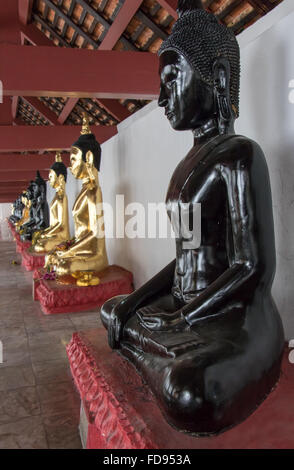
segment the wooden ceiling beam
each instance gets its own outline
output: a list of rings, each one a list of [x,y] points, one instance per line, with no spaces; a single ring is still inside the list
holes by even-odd
[[[36,175],[36,168],[35,168],[31,170],[26,169],[20,170],[13,170],[1,171],[0,174],[0,184],[9,182],[10,181],[18,182],[27,181],[25,182],[35,179]],[[48,178],[49,169],[39,169],[40,173],[43,178],[46,179]],[[54,159],[52,159],[52,164],[54,163]],[[1,159],[1,155],[0,153],[0,157]]]
[[[277,5],[272,3],[268,0],[247,0],[249,4],[251,4],[257,11],[262,13],[265,14],[276,6]]]
[[[125,1],[118,13],[114,21],[108,30],[104,38],[99,47],[99,50],[109,50],[113,49],[116,44],[123,34],[134,15],[135,15],[143,2],[143,0],[134,0],[130,1]]]
[[[122,35],[132,18],[143,2],[143,0],[132,0],[132,2],[126,1],[120,10],[111,26],[103,19],[103,25],[107,31],[103,39],[98,48],[100,50],[112,50],[115,45]],[[118,120],[121,121],[130,115],[127,109],[122,106],[117,100],[107,100],[103,99],[103,107]],[[79,100],[71,98],[68,101],[62,113],[59,118],[59,122],[64,123],[71,113]],[[89,12],[96,20],[101,22],[101,17],[98,13],[94,13],[93,8],[84,2],[80,2],[85,11]],[[111,111],[113,108],[113,114]]]
[[[244,2],[244,0],[235,0],[234,2],[230,4],[222,10],[219,14],[216,11],[215,16],[220,20],[222,20],[238,7],[240,4]]]
[[[84,0],[79,0],[79,4],[92,16],[97,20],[97,22],[101,23],[107,31],[109,30],[111,26],[109,22],[100,14]],[[121,36],[120,39],[127,50],[137,50],[136,46],[133,45],[132,42],[123,36]],[[137,0],[125,0],[125,4],[129,4],[137,2]],[[46,2],[51,0],[45,0]],[[124,8],[124,5],[123,6],[120,8]],[[119,12],[117,16],[118,16],[120,12]]]
[[[45,21],[40,16],[35,13],[33,13],[33,17],[35,21],[39,22],[42,26],[44,28],[50,32],[51,36],[55,39],[57,39],[62,46],[65,47],[69,48],[70,46],[70,44],[61,36]],[[50,42],[51,43],[50,46],[54,46],[53,42],[48,39]],[[46,38],[45,34],[43,34],[45,38]]]
[[[7,97],[3,97],[2,102],[0,105],[0,126],[11,125],[13,120],[12,111],[12,103],[11,99],[8,95]]]
[[[75,107],[79,100],[79,98],[69,98],[66,103],[63,109],[58,118],[59,125],[60,124],[64,124]]]
[[[0,184],[0,194],[2,195],[4,194],[17,192],[19,194],[29,186],[30,182],[30,180],[23,180],[21,181],[4,181],[6,182],[1,181]]]
[[[238,34],[242,32],[246,25],[256,18],[256,11],[253,10],[253,11],[244,17],[239,21],[231,27],[232,31],[236,34]]]
[[[121,105],[119,101],[118,100],[108,99],[96,99],[97,103],[100,105],[110,114],[118,121],[120,122],[129,117],[131,114],[125,106]]]
[[[56,114],[48,107],[37,98],[35,97],[22,97],[23,100],[27,103],[33,108],[47,120],[49,121],[51,125],[60,125],[60,123]]]
[[[19,19],[22,24],[26,25],[30,22],[31,18],[33,4],[33,0],[18,0],[18,9]]]
[[[17,115],[17,110],[18,106],[19,98],[18,96],[14,96],[12,99],[12,118],[13,120],[16,119]]]
[[[136,14],[135,16],[148,28],[158,37],[164,40],[167,38],[168,34],[161,29],[155,22],[146,15],[143,11],[139,10]]]
[[[36,151],[70,150],[72,143],[76,141],[80,134],[81,126],[0,126],[0,152],[13,152]],[[92,126],[92,131],[100,144],[101,144],[109,139],[117,133],[117,126]]]
[[[63,19],[67,24],[67,25],[71,27],[78,32],[78,34],[86,39],[94,48],[98,48],[98,43],[88,36],[86,32],[75,23],[71,20],[71,18],[64,13],[57,5],[50,0],[43,0],[45,4],[57,13],[59,17]],[[45,20],[46,25],[49,30],[49,26]]]
[[[96,98],[139,99],[153,100],[158,97],[159,89],[158,58],[155,54],[129,51],[125,52],[113,51],[95,51],[79,49],[72,49],[45,47],[28,47],[0,44],[1,79],[5,85],[4,90],[4,96],[33,96],[56,97],[60,96]]]
[[[36,168],[46,171],[50,169],[55,160],[55,153],[47,153],[43,155],[33,154],[29,154],[25,155],[12,153],[0,153],[0,169],[1,173],[7,171],[27,171],[36,172]],[[62,159],[66,166],[69,166],[69,153],[62,153]]]
[[[34,24],[31,24],[27,25],[21,25],[20,29],[21,39],[21,44],[24,45],[26,39],[30,44],[31,44],[35,46],[49,46],[47,47],[53,46],[54,48],[54,45],[50,39],[45,36]]]
[[[176,19],[178,18],[177,10],[178,0],[157,0],[158,2],[161,6],[163,8],[172,16]]]
[[[5,44],[20,44],[19,25],[18,0],[11,0],[7,1],[0,1],[0,43]]]

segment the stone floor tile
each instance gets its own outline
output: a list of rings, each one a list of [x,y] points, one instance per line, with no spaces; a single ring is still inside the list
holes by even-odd
[[[48,447],[45,430],[41,416],[37,416],[19,420],[15,422],[2,425],[0,425],[0,449],[47,449]]]
[[[57,416],[44,418],[43,421],[46,432],[48,443],[49,449],[82,449],[81,439],[80,438],[78,428],[79,422],[79,418],[70,414],[63,414]]]
[[[33,363],[33,370],[35,375],[35,379],[37,384],[42,384],[61,383],[67,381],[72,383],[72,379],[69,364],[67,358],[59,359],[50,361],[40,362]]]
[[[60,415],[64,413],[68,413],[78,419],[79,414],[80,398],[77,392],[74,387],[73,383],[67,382],[61,383],[55,383],[37,386],[38,394],[40,399],[42,415],[47,417]]]
[[[16,421],[21,418],[23,418],[31,416],[40,415],[41,410],[38,396],[37,391],[35,387],[25,387],[14,390],[4,391],[0,392],[0,425]]]
[[[16,389],[21,387],[34,386],[36,382],[34,372],[31,365],[29,363],[28,365],[24,365],[9,367],[5,367],[1,369],[0,374],[0,391],[4,391],[9,390]]]

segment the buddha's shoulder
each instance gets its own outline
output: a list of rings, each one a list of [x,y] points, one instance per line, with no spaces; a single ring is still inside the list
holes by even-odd
[[[219,158],[225,161],[231,162],[232,161],[236,162],[241,162],[244,164],[250,164],[254,161],[264,161],[264,154],[259,144],[253,140],[245,136],[241,135],[234,134],[229,136],[224,136],[223,140],[220,143],[215,149],[215,151]]]

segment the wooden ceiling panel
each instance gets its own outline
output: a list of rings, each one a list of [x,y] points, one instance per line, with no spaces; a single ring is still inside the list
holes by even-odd
[[[34,0],[33,4],[31,20],[52,42],[55,46],[94,49],[98,49],[110,29],[114,27],[122,7],[126,8],[126,3],[134,0]],[[145,51],[157,53],[163,41],[170,33],[175,20],[175,15],[173,10],[167,6],[167,2],[160,0],[145,0],[138,4],[138,8],[129,21],[116,43],[112,48],[117,51],[132,50]],[[237,34],[242,31],[279,4],[283,0],[203,0],[204,6]],[[80,124],[83,110],[89,112],[93,125],[113,125],[119,122],[117,118],[111,114],[111,106],[102,107],[95,100],[83,99],[70,107],[71,112],[67,114],[66,124]],[[49,125],[49,122],[35,110],[27,106],[24,100],[19,100],[19,107],[16,115],[27,124]],[[115,110],[124,109],[126,113],[133,113],[147,104],[146,100],[117,100]],[[58,116],[62,113],[65,105],[69,103],[67,99],[55,98],[41,98],[42,103]],[[120,111],[116,116],[125,116]]]

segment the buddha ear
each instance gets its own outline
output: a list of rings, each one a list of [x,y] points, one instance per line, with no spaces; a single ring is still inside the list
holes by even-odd
[[[86,163],[90,166],[92,167],[94,164],[94,157],[93,153],[89,150],[86,155]]]
[[[225,134],[229,126],[234,115],[232,109],[230,97],[230,64],[227,58],[219,57],[214,61],[213,68],[214,92],[217,108],[219,130],[220,134]]]

